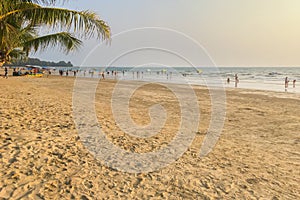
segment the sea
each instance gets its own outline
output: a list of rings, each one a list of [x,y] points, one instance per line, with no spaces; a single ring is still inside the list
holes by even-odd
[[[215,87],[238,88],[261,90],[296,93],[300,93],[300,67],[194,67],[148,67],[145,66],[141,67],[80,67],[64,68],[56,67],[54,70],[54,74],[58,75],[58,70],[63,70],[65,76],[68,69],[68,76],[72,76],[74,75],[73,71],[77,71],[76,77],[97,78],[101,78],[103,72],[106,79],[129,80],[135,80],[148,82],[169,83],[189,84],[198,85],[202,85],[211,87]],[[287,77],[289,81],[288,88],[285,88],[285,78]],[[239,80],[237,86],[235,83],[235,76],[237,76]],[[293,81],[296,80],[294,88],[293,86]],[[226,81],[229,79],[229,83]]]

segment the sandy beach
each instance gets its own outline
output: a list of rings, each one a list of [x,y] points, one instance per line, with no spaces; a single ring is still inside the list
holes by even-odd
[[[274,199],[300,199],[300,163],[300,98],[299,94],[285,93],[239,89],[226,89],[226,117],[222,134],[212,152],[204,158],[200,158],[198,154],[209,125],[211,109],[210,97],[207,88],[194,86],[200,108],[200,124],[194,140],[183,156],[166,167],[154,172],[133,174],[119,171],[108,167],[102,162],[94,158],[82,143],[77,133],[72,113],[72,94],[75,78],[53,76],[48,78],[10,77],[6,79],[0,77],[0,172],[0,199]],[[135,138],[124,133],[115,123],[111,108],[112,92],[116,82],[112,80],[101,80],[96,92],[96,108],[98,120],[108,139],[114,144],[130,152],[142,153],[154,151],[166,145],[174,136],[180,121],[180,110],[174,94],[166,88],[157,84],[147,84],[136,91],[130,101],[130,115],[137,124],[146,125],[151,121],[147,113],[151,104],[160,103],[168,114],[163,130],[152,138]],[[130,81],[123,83],[131,85]]]

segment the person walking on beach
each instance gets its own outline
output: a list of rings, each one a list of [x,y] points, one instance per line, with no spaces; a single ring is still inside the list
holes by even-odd
[[[239,82],[238,76],[239,75],[235,74],[235,86],[236,88]]]
[[[4,77],[2,77],[7,79],[8,77],[8,68],[6,66],[4,70],[5,72]]]
[[[289,81],[287,76],[285,79],[285,91],[287,91]]]
[[[293,88],[295,88],[296,80],[295,78],[293,81]]]

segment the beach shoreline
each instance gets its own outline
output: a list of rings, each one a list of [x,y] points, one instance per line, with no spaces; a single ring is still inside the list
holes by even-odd
[[[209,68],[205,68],[204,72],[200,74],[195,74],[185,75],[186,72],[182,69],[186,69],[190,74],[189,70],[195,70],[194,68],[184,67],[170,68],[170,71],[157,67],[151,68],[153,71],[146,71],[151,69],[142,68],[139,72],[139,68],[121,67],[107,67],[109,68],[101,67],[92,68],[86,67],[71,67],[67,68],[63,67],[57,67],[56,70],[50,68],[52,76],[59,76],[59,70],[63,70],[63,76],[66,76],[66,71],[69,71],[68,77],[74,77],[83,78],[102,79],[102,72],[106,80],[107,79],[112,80],[132,81],[155,82],[159,82],[165,84],[186,84],[215,87],[228,88],[230,89],[235,88],[235,81],[230,79],[230,76],[233,76],[234,70],[240,73],[239,82],[237,88],[254,90],[293,93],[300,94],[300,87],[298,87],[297,80],[299,77],[299,67],[291,68],[296,70],[295,74],[291,73],[290,68],[286,71],[282,68],[275,68],[275,71],[284,70],[279,73],[275,73],[276,76],[267,75],[272,71],[273,68],[263,68],[264,70],[256,72],[255,76],[255,70],[261,69],[256,67],[248,68],[221,68],[220,71],[216,72],[214,67]],[[284,72],[286,72],[289,80],[288,88],[284,88]],[[11,77],[13,71],[11,68],[8,73]],[[4,74],[3,69],[0,69],[0,74]],[[295,87],[293,87],[293,80],[296,80]],[[49,75],[48,71],[46,71],[45,76]],[[176,69],[181,69],[178,71],[174,70]],[[75,70],[77,74],[73,74]],[[264,72],[264,76],[260,74]]]
[[[16,199],[20,197],[29,198],[88,198],[92,199],[103,198],[185,198],[189,199],[202,198],[210,199],[221,198],[230,198],[241,199],[248,198],[299,199],[298,183],[300,176],[297,170],[300,165],[300,139],[298,133],[300,129],[299,105],[300,99],[298,94],[257,90],[226,88],[226,116],[222,133],[215,147],[209,155],[203,158],[199,158],[199,152],[211,120],[211,103],[209,91],[203,86],[193,86],[199,105],[200,120],[198,130],[192,143],[183,156],[167,166],[157,171],[149,173],[132,174],[109,168],[102,161],[96,160],[82,143],[78,135],[74,121],[72,102],[75,77],[50,76],[46,78],[10,77],[6,79],[1,77],[0,84],[2,91],[0,95],[0,130],[1,184],[0,197]],[[116,80],[101,80],[95,94],[97,118],[102,129],[112,143],[130,152],[143,153],[157,150],[173,139],[180,121],[180,104],[167,86],[147,82],[135,92],[130,100],[130,115],[137,124],[145,125],[150,122],[149,116],[145,114],[152,105],[160,103],[168,114],[164,129],[160,133],[149,139],[136,138],[124,134],[114,120],[111,105],[112,94],[116,85]],[[135,81],[121,81],[126,87]]]

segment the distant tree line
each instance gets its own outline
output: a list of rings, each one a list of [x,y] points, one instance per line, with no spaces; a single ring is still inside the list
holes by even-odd
[[[73,65],[70,61],[68,62],[62,61],[56,62],[42,61],[37,58],[29,58],[25,60],[18,60],[13,62],[9,64],[4,64],[7,66],[21,66],[30,65],[47,66],[55,66],[68,67],[72,67]]]

